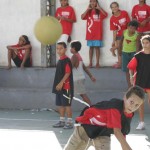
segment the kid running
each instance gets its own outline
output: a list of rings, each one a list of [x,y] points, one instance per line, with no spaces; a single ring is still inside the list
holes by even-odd
[[[82,45],[81,44],[79,41],[72,41],[71,44],[71,50],[70,50],[73,55],[71,59],[73,69],[73,73],[74,87],[74,93],[78,94],[82,97],[83,101],[87,102],[90,106],[91,105],[91,101],[90,100],[86,94],[85,83],[85,79],[84,70],[93,82],[97,80],[94,77],[87,68],[84,64],[82,58],[78,52],[80,51]]]

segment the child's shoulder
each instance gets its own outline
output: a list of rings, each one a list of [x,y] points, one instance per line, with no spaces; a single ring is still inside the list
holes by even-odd
[[[138,52],[134,55],[136,56],[142,54],[144,54],[144,50],[142,50]]]

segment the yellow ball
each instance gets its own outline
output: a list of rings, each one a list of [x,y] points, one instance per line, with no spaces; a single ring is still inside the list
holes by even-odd
[[[55,17],[49,16],[43,16],[45,17],[41,17],[36,23],[34,29],[34,33],[38,41],[39,40],[42,44],[46,45],[50,45],[55,44],[57,40],[58,40],[62,33],[62,27],[60,23]]]

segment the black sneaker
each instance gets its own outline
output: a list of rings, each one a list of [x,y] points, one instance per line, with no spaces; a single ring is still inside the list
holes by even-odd
[[[55,128],[60,128],[65,126],[65,122],[61,121],[60,121],[54,125],[52,126]]]
[[[64,127],[62,128],[65,129],[72,129],[73,127],[73,123],[66,123]]]

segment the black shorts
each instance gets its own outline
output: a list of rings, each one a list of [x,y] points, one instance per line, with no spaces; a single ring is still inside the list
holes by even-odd
[[[22,61],[17,55],[13,60],[16,66],[19,67],[21,66]],[[26,63],[25,61],[24,67],[31,67],[31,65],[30,58],[27,58]]]
[[[60,94],[56,94],[56,106],[71,106],[72,100],[69,90],[68,92],[65,90],[63,90],[63,95],[62,93]]]

